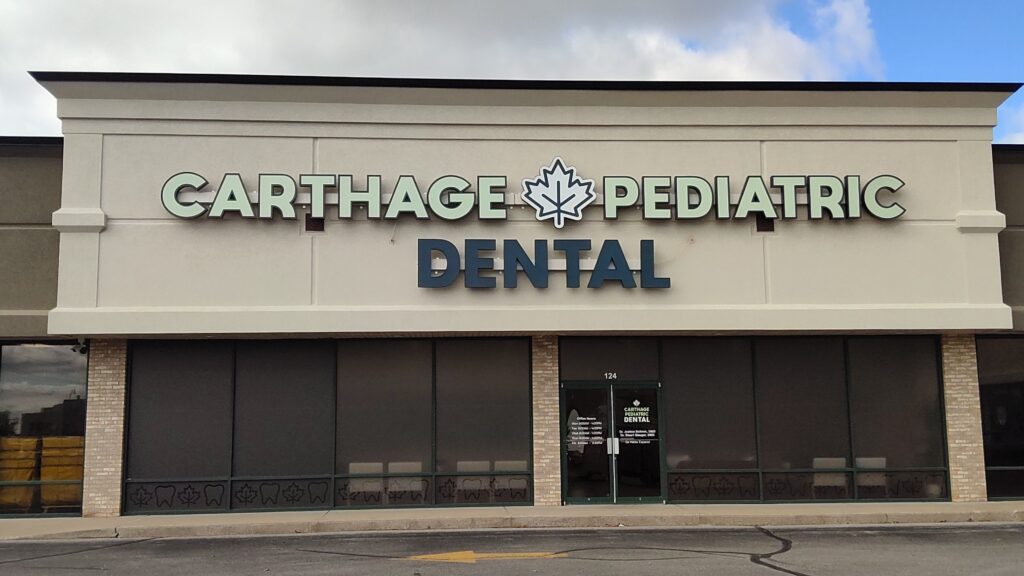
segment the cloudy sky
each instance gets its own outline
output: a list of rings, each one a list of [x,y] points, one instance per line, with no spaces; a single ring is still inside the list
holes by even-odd
[[[495,78],[955,81],[1024,81],[1024,37],[1017,28],[1024,19],[1024,0],[893,0],[490,0],[174,0],[0,0],[0,135],[60,134],[53,99],[26,74],[26,70],[64,70]],[[996,140],[1024,142],[1024,96],[1017,96],[1001,108]]]

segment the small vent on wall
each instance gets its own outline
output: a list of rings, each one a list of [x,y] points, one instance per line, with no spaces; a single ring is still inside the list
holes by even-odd
[[[767,217],[760,213],[755,215],[756,232],[774,232],[775,228],[775,220]]]
[[[306,232],[323,232],[325,229],[325,222],[324,218],[316,218],[311,215],[311,213],[306,213],[304,224]]]

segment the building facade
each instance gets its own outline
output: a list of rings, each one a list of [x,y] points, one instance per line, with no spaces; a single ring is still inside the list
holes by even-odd
[[[49,458],[69,458],[82,435],[81,506],[84,515],[406,506],[835,501],[974,501],[1023,495],[1024,356],[1012,331],[1020,329],[1016,183],[1024,181],[1024,154],[990,144],[996,107],[1019,86],[997,84],[687,83],[456,81],[182,75],[35,73],[36,79],[56,97],[64,131],[61,200],[51,220],[60,236],[56,302],[31,305],[48,312],[46,333],[6,331],[13,350],[89,349],[83,435],[61,433]],[[0,491],[79,487],[41,478],[47,435],[33,433],[35,416],[20,413],[10,446],[37,457],[31,478],[0,483]],[[25,512],[49,512],[34,492]]]

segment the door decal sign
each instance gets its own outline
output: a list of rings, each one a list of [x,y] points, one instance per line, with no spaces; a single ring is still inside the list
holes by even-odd
[[[624,407],[623,423],[650,423],[650,406],[641,406],[641,403],[639,399],[634,399],[633,403]]]

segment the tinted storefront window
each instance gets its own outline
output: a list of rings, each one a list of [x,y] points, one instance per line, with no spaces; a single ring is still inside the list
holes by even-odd
[[[457,474],[457,476],[438,476],[436,501],[446,503],[469,503],[491,499],[495,502],[521,501],[528,492],[531,440],[530,415],[530,343],[524,339],[439,340],[436,345],[437,451],[437,474]]]
[[[942,410],[939,382],[938,353],[935,339],[924,337],[868,337],[848,339],[849,378],[854,458],[854,465],[858,470],[856,490],[859,498],[889,498],[926,499],[946,497],[946,484]]]
[[[338,505],[411,505],[428,503],[432,488],[432,355],[433,343],[428,340],[373,340],[341,343],[338,348],[337,445],[336,473],[344,477],[339,479]],[[384,478],[383,474],[402,475]]]
[[[988,495],[992,498],[1024,498],[1024,337],[978,337],[977,344],[981,408]]]
[[[235,476],[290,476],[329,475],[333,469],[334,410],[332,401],[335,387],[335,343],[327,341],[242,342],[238,346],[236,366],[235,432],[233,462]]]
[[[87,354],[83,346],[41,344],[0,345],[0,514],[80,513],[84,450]]]
[[[755,347],[757,390],[761,419],[760,426],[763,464],[770,469],[807,469],[813,466],[815,459],[827,458],[844,460],[837,467],[847,467],[845,456],[849,449],[848,427],[842,340],[837,338],[782,338],[756,341]]]
[[[233,475],[240,479],[231,484],[231,506],[236,509],[309,508],[326,505],[333,465],[335,366],[335,344],[330,341],[269,341],[239,343],[237,347],[233,464]]]
[[[758,475],[750,472],[722,473],[717,470],[757,469],[757,455],[751,340],[735,338],[679,338],[663,340],[662,346],[663,396],[663,413],[669,415],[665,420],[669,498],[676,501],[698,496],[697,489],[715,483],[718,489],[701,490],[704,499],[739,500],[756,498],[758,494]]]
[[[428,340],[405,341],[366,341],[346,343],[338,347],[337,450],[336,470],[338,474],[354,474],[370,469],[404,468],[406,472],[430,470],[432,455],[431,429],[432,423],[432,342]]]
[[[668,444],[668,461],[670,469],[756,468],[757,458],[753,388],[750,359],[751,345],[746,339],[669,339],[663,343],[664,394],[664,413],[673,415],[665,427]]]
[[[531,440],[528,418],[522,418],[530,413],[529,394],[529,343],[524,340],[454,340],[437,342],[437,452],[438,470],[442,472],[462,472],[472,467],[486,463],[493,467],[494,461],[516,462],[520,472],[528,469]]]
[[[129,399],[128,470],[124,505],[127,513],[328,508],[332,506],[409,506],[439,504],[529,503],[532,493],[530,466],[530,384],[529,339],[408,340],[189,341],[132,343]]]
[[[822,337],[818,338],[782,338],[762,339],[755,342],[756,382],[762,466],[772,471],[764,482],[765,498],[783,500],[820,499],[844,499],[853,497],[851,476],[842,472],[818,472],[822,470],[844,469],[850,466],[849,427],[843,342],[841,338]]]
[[[186,341],[140,341],[131,343],[130,379],[132,383],[128,400],[128,431],[127,474],[125,492],[126,508],[156,512],[175,509],[198,510],[217,510],[227,508],[228,480],[231,472],[233,391],[235,356],[234,344],[226,342]]]
[[[128,478],[139,481],[177,477],[226,479],[231,473],[231,422],[233,390],[234,349],[229,342],[175,341],[171,342],[137,342],[132,344],[131,380],[133,384],[129,401],[129,443],[134,449],[128,452]]]

